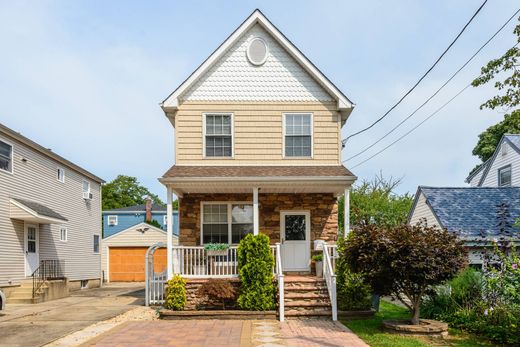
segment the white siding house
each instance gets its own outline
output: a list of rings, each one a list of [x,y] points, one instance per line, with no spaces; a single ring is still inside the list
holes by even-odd
[[[61,261],[64,266],[63,270],[72,288],[79,288],[80,284],[99,285],[101,269],[99,247],[101,239],[101,185],[103,180],[78,166],[16,132],[0,124],[0,241],[0,288],[9,293],[40,266],[42,261]]]

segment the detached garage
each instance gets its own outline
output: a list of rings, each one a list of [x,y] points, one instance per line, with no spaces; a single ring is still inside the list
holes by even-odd
[[[166,232],[161,229],[145,223],[140,223],[102,240],[102,262],[104,278],[108,282],[145,282],[145,257],[147,249],[151,246],[156,243],[162,242],[166,243]],[[156,269],[166,268],[166,248],[157,250],[154,257]],[[173,243],[178,245],[178,237],[173,234]]]

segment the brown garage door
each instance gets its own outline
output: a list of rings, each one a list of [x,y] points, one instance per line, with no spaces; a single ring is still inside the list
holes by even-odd
[[[148,247],[109,247],[109,280],[112,282],[140,282],[145,281],[145,257]],[[162,248],[157,250],[154,255],[154,268],[155,272],[162,272],[166,267],[166,249]]]

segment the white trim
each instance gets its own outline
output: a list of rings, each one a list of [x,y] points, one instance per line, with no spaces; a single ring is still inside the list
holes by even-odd
[[[168,217],[167,219],[168,215],[166,214],[164,214],[163,217],[163,224],[161,225],[167,225],[168,221]]]
[[[167,279],[170,280],[173,276],[173,212],[173,194],[171,186],[167,186],[167,214],[168,218],[167,229],[166,234],[167,232]]]
[[[107,225],[110,226],[117,226],[118,224],[118,216],[116,215],[107,215]],[[115,218],[115,219],[114,223],[111,223],[110,220],[111,218]]]
[[[106,246],[106,252],[107,256],[106,257],[106,267],[107,271],[106,276],[106,282],[109,283],[110,283],[110,274],[110,246]]]
[[[311,230],[312,226],[311,214],[309,210],[280,210],[280,235],[279,235],[281,243],[281,250],[283,253],[283,244],[286,242],[284,237],[285,235],[285,216],[290,215],[301,215],[305,216],[306,220],[306,236],[307,246],[309,257],[306,268],[288,269],[282,269],[285,271],[310,271],[310,260],[311,254],[310,250],[311,244]]]
[[[234,159],[234,136],[234,112],[202,112],[202,142],[203,146],[202,151],[202,155],[203,159]],[[206,117],[209,115],[230,116],[231,128],[231,157],[225,156],[206,156]]]
[[[189,182],[193,181],[197,182],[226,181],[234,182],[238,181],[247,182],[282,182],[305,181],[313,182],[318,181],[324,181],[328,182],[336,180],[343,182],[353,182],[358,178],[355,176],[265,176],[257,177],[259,176],[241,177],[225,177],[220,176],[216,177],[168,177],[158,179],[162,183]]]
[[[337,99],[338,109],[343,112],[345,112],[347,117],[352,110],[354,105],[339,89],[330,82],[324,74],[320,71],[271,23],[259,10],[255,10],[200,66],[173,92],[160,104],[167,115],[167,109],[177,109],[179,105],[179,97],[201,77],[204,73],[208,71],[211,67],[242,35],[254,25],[258,23],[270,34],[271,34],[280,45],[287,50],[290,55],[313,77],[317,80],[319,84],[323,87],[333,96]]]
[[[253,206],[254,203],[251,201],[200,201],[200,226],[199,224],[200,232],[200,245],[202,246],[204,245],[203,238],[203,227],[204,223],[203,219],[203,205],[227,205],[227,215],[228,235],[228,245],[236,245],[232,243],[232,205],[249,205]],[[253,220],[253,226],[254,224],[254,218]]]
[[[139,223],[129,227],[128,228],[121,231],[119,231],[105,238],[103,238],[103,241],[107,241],[129,231],[133,231],[141,227],[145,227],[150,229],[149,230],[157,231],[166,234],[166,231],[162,229],[146,223],[145,222],[141,222]],[[173,234],[173,238],[178,238],[178,236]]]
[[[246,49],[246,55],[250,63],[255,66],[259,66],[263,65],[266,61],[268,57],[269,53],[269,47],[267,43],[263,38],[259,37],[253,37],[255,38],[251,39]],[[266,51],[265,55],[261,61],[257,62],[253,61],[252,57],[250,55],[250,48],[252,44],[255,41],[261,41],[264,45],[266,49]]]
[[[350,230],[350,187],[346,187],[344,191],[344,229],[343,233],[345,238],[349,236]]]
[[[283,112],[282,115],[283,122],[282,123],[282,155],[283,159],[297,160],[314,159],[314,122],[313,124],[314,118],[312,112]],[[285,150],[286,126],[286,115],[306,115],[310,116],[310,120],[311,134],[310,133],[311,139],[311,156],[286,156]]]
[[[11,147],[10,159],[11,159],[11,171],[0,169],[0,172],[2,172],[13,175],[14,173],[14,147],[13,143],[10,142],[1,138],[0,137],[0,141],[3,142]]]
[[[35,211],[13,199],[10,199],[10,203],[13,204],[18,207],[25,211],[34,217],[38,219],[44,220],[41,222],[42,224],[45,222],[59,224],[66,222],[65,220],[55,218],[46,216],[45,215],[41,215]]]
[[[36,232],[35,237],[35,252],[38,256],[37,264],[36,268],[37,267],[39,266],[40,258],[39,235],[39,225],[35,223],[32,223],[24,222],[24,242],[23,246],[24,258],[24,276],[28,277],[32,275],[27,273],[28,265],[27,257],[28,253],[28,228],[31,227],[35,228]]]
[[[87,199],[86,196],[89,196],[91,192],[91,185],[89,180],[83,179],[82,182],[82,195],[83,199]],[[88,184],[88,188],[86,192],[84,189],[84,183],[86,183]]]
[[[253,233],[255,236],[259,234],[259,189],[260,188],[257,187],[253,188]]]
[[[59,229],[60,233],[60,241],[64,243],[68,242],[68,228],[64,227],[60,227]],[[62,236],[62,233],[63,229],[65,232],[65,237],[63,240]]]
[[[57,181],[63,183],[65,183],[65,169],[63,167],[59,166],[57,166],[57,175],[58,173]],[[62,174],[61,180],[60,177],[60,171]]]

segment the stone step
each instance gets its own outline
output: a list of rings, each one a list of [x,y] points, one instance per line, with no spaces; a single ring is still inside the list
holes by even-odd
[[[328,293],[328,290],[326,286],[325,287],[307,286],[309,285],[305,286],[284,286],[284,293],[291,292],[304,292],[323,293]]]
[[[300,318],[321,317],[330,317],[332,316],[332,312],[331,310],[327,310],[321,309],[323,310],[306,310],[302,311],[294,310],[285,310],[284,315],[289,318]]]
[[[7,299],[6,303],[9,304],[32,304],[33,302],[32,296],[31,298],[12,298],[12,296],[11,296]]]
[[[284,282],[287,283],[323,283],[326,281],[322,278],[321,278],[313,276],[284,276]]]
[[[315,300],[303,301],[300,300],[296,301],[285,301],[284,305],[286,306],[284,307],[295,307],[305,309],[309,308],[322,307],[331,307],[330,301],[321,301]]]
[[[314,291],[307,291],[303,292],[295,291],[289,291],[288,293],[284,293],[284,297],[286,300],[289,299],[329,299],[329,296],[327,291],[318,291],[320,292]]]

